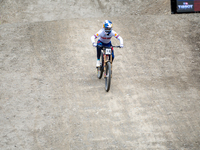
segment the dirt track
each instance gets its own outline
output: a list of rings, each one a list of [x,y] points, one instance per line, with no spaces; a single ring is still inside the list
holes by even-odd
[[[159,149],[174,150],[178,149],[191,150],[200,150],[200,58],[200,19],[199,14],[192,14],[170,15],[170,2],[166,0],[161,0],[155,4],[149,1],[143,2],[134,0],[124,1],[104,0],[100,1],[88,0],[81,1],[71,0],[64,2],[53,0],[16,1],[0,0],[0,103],[0,149],[6,150],[15,149],[25,149],[38,150],[49,149],[62,150],[69,149],[73,150],[88,149],[125,149],[130,150]],[[106,93],[104,89],[104,80],[97,79],[95,66],[96,62],[96,51],[91,44],[90,37],[102,27],[102,23],[105,19],[109,19],[113,22],[114,30],[118,32],[124,40],[125,47],[121,49],[115,49],[115,60],[113,66],[113,75],[110,92]],[[118,45],[119,41],[113,38],[112,45]]]

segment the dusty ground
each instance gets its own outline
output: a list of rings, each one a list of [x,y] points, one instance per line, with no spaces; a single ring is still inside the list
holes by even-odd
[[[170,15],[170,0],[149,1],[131,0],[86,0],[82,1],[72,0],[63,1],[59,0],[24,0],[0,0],[0,111],[0,149],[4,150],[25,149],[35,150],[52,149],[58,150],[105,149],[133,150],[156,149],[177,150],[181,149],[188,150],[200,150],[200,58],[200,14],[192,14]],[[104,80],[97,79],[95,66],[96,62],[96,50],[91,45],[90,37],[102,27],[102,22],[106,19],[110,19],[113,23],[114,29],[123,37],[125,47],[121,49],[115,49],[115,60],[113,66],[113,75],[110,93],[104,91]],[[120,41],[113,39],[113,45],[118,45]]]

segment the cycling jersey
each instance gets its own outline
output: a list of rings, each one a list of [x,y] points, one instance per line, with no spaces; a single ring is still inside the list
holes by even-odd
[[[123,45],[123,40],[113,29],[109,35],[106,34],[104,28],[103,28],[100,30],[93,36],[91,38],[92,43],[94,43],[96,38],[100,37],[99,38],[99,40],[103,43],[108,44],[111,40],[111,39],[113,36],[119,40],[121,42],[119,43]]]

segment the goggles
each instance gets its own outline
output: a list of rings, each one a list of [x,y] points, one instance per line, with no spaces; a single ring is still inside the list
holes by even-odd
[[[111,28],[105,28],[105,32],[110,32],[111,30]]]

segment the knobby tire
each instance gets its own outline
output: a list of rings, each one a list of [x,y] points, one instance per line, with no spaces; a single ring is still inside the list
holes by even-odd
[[[105,84],[105,90],[108,92],[110,90],[111,80],[111,63],[109,62],[108,61],[106,67],[106,71]]]

